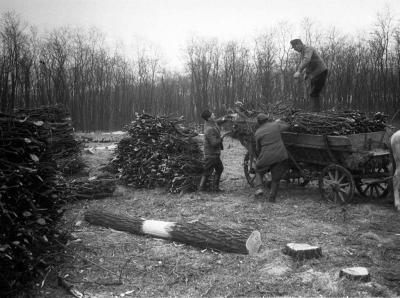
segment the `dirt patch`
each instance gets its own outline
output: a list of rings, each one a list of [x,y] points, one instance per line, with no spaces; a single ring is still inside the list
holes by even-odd
[[[59,226],[73,233],[75,240],[70,242],[60,257],[64,259],[63,265],[51,269],[42,288],[40,282],[35,292],[37,297],[71,297],[57,285],[56,275],[62,276],[88,297],[179,297],[296,296],[400,296],[400,268],[400,215],[394,211],[392,206],[382,201],[362,202],[345,206],[338,206],[321,200],[318,190],[314,185],[303,187],[284,183],[275,204],[255,200],[251,189],[245,180],[242,165],[245,149],[236,141],[227,138],[222,157],[225,168],[221,185],[226,191],[220,194],[196,194],[171,195],[162,189],[148,190],[134,190],[119,185],[113,197],[96,201],[82,201],[69,205]],[[226,253],[200,249],[186,245],[159,239],[135,235],[90,225],[83,220],[83,212],[90,209],[103,209],[110,212],[133,217],[169,221],[186,221],[197,220],[220,228],[229,227],[248,227],[260,231],[263,243],[259,252],[253,256]],[[290,241],[322,246],[323,258],[297,262],[282,253],[281,249]],[[112,150],[83,154],[88,164],[88,176],[98,175],[112,156]],[[366,283],[350,281],[338,278],[340,269],[352,266],[363,266],[369,268],[373,281]]]

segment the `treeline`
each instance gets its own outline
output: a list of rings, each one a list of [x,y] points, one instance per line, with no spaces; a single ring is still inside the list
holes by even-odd
[[[256,37],[252,45],[235,42],[221,43],[216,40],[195,38],[187,43],[184,53],[185,72],[173,73],[164,68],[158,56],[146,50],[137,52],[134,58],[130,58],[116,47],[112,51],[104,44],[105,37],[96,30],[61,28],[40,35],[35,28],[27,25],[15,13],[9,12],[1,15],[0,36],[0,110],[7,113],[18,107],[32,107],[62,103],[70,109],[75,128],[79,130],[103,130],[120,129],[132,120],[134,113],[145,111],[154,114],[183,115],[188,122],[198,121],[201,110],[208,107],[221,112],[238,100],[272,102],[286,99],[301,108],[308,108],[306,84],[297,82],[292,77],[300,56],[290,48],[289,40],[294,38],[290,24],[282,23],[271,30]],[[323,32],[307,19],[302,23],[304,42],[317,48],[327,63],[330,71],[323,97],[323,108],[352,108],[369,112],[382,111],[392,116],[400,105],[400,25],[390,14],[379,15],[367,35],[356,37],[343,36],[333,29]]]

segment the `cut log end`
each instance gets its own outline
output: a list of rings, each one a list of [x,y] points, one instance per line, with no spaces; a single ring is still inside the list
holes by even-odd
[[[250,235],[246,242],[246,247],[248,251],[249,255],[253,255],[258,252],[262,242],[261,241],[261,235],[259,231],[253,231]]]
[[[288,243],[283,250],[283,254],[284,253],[288,255],[297,260],[303,260],[307,259],[318,258],[322,256],[322,251],[321,247],[317,246],[313,246],[306,244],[292,243]]]
[[[367,268],[363,267],[348,267],[350,268],[345,268],[341,270],[340,269],[339,277],[345,277],[351,280],[355,280],[367,282],[371,280],[371,278]]]

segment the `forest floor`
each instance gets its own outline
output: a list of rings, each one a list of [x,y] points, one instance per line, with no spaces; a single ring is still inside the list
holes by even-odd
[[[86,297],[252,297],[275,296],[348,296],[352,297],[381,296],[393,297],[400,295],[400,214],[393,209],[391,196],[387,200],[362,201],[342,207],[322,200],[317,187],[311,185],[304,187],[294,184],[283,184],[275,204],[256,200],[253,195],[254,190],[247,184],[242,167],[245,150],[236,140],[226,139],[222,158],[225,168],[220,186],[226,190],[221,194],[206,193],[170,194],[163,189],[139,190],[118,186],[113,196],[102,200],[73,202],[69,204],[59,227],[73,234],[74,240],[69,242],[60,257],[63,261],[51,270],[44,281],[39,282],[34,292],[34,297],[71,297],[64,288],[57,285],[57,276],[61,276]],[[98,209],[132,217],[177,222],[197,221],[220,228],[229,227],[249,227],[261,233],[262,245],[258,253],[252,256],[206,250],[165,240],[135,235],[91,225],[84,221],[84,211]],[[87,142],[86,147],[94,148],[91,153],[84,151],[83,156],[88,166],[86,175],[93,176],[99,175],[112,157],[113,150],[95,147],[107,147],[113,143]],[[304,243],[321,246],[323,254],[322,258],[296,262],[282,252],[282,248],[289,242]],[[371,273],[371,282],[352,281],[338,277],[341,268],[364,265]],[[104,141],[105,135],[97,140]]]

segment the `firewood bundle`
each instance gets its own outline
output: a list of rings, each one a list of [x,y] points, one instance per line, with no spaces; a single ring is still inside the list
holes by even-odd
[[[58,186],[56,171],[56,165],[48,153],[48,147],[46,141],[39,137],[43,134],[41,122],[4,114],[0,114],[0,223],[0,296],[2,296],[2,290],[11,290],[25,283],[45,270],[47,263],[40,255],[48,252],[54,244],[55,239],[59,237],[54,229],[54,221],[60,213],[60,207],[63,200],[63,192]]]
[[[386,129],[385,116],[381,113],[376,113],[373,118],[368,118],[365,113],[357,111],[328,111],[321,113],[317,113],[297,112],[283,119],[291,124],[289,131],[302,133],[313,134],[340,135],[345,135],[382,131]]]
[[[51,155],[57,163],[59,170],[66,174],[72,174],[81,170],[84,165],[80,155],[81,149],[81,143],[74,138],[72,123],[71,118],[66,108],[60,105],[54,106],[46,106],[38,108],[26,109],[19,109],[14,112],[19,122],[23,122],[27,121],[35,124],[36,130],[34,133],[35,137],[47,145],[46,154]]]
[[[262,113],[269,114],[272,119],[281,119],[289,123],[290,127],[288,131],[293,132],[309,134],[346,135],[361,133],[373,132],[385,130],[386,126],[386,116],[378,111],[371,119],[364,112],[350,110],[346,111],[339,111],[331,110],[318,113],[305,112],[300,110],[296,110],[289,104],[282,102],[268,105],[266,104],[244,104],[240,102],[236,104],[234,111],[239,117],[233,118],[231,113],[227,116],[231,123],[231,136],[241,140],[253,135],[257,127],[256,117],[258,113]]]
[[[112,196],[116,188],[116,183],[115,179],[99,179],[95,178],[93,179],[84,178],[80,179],[75,179],[69,183],[67,198],[80,199],[89,199],[87,200],[96,199],[100,199]]]
[[[113,166],[117,168],[121,174],[121,178],[127,182],[127,184],[137,188],[142,188],[167,187],[169,191],[175,193],[183,191],[190,191],[195,190],[200,176],[202,172],[202,152],[198,143],[192,137],[197,135],[190,129],[183,127],[181,118],[163,117],[156,117],[146,114],[137,114],[134,120],[126,127],[130,137],[121,140],[118,145],[116,152],[116,157],[113,162]]]

